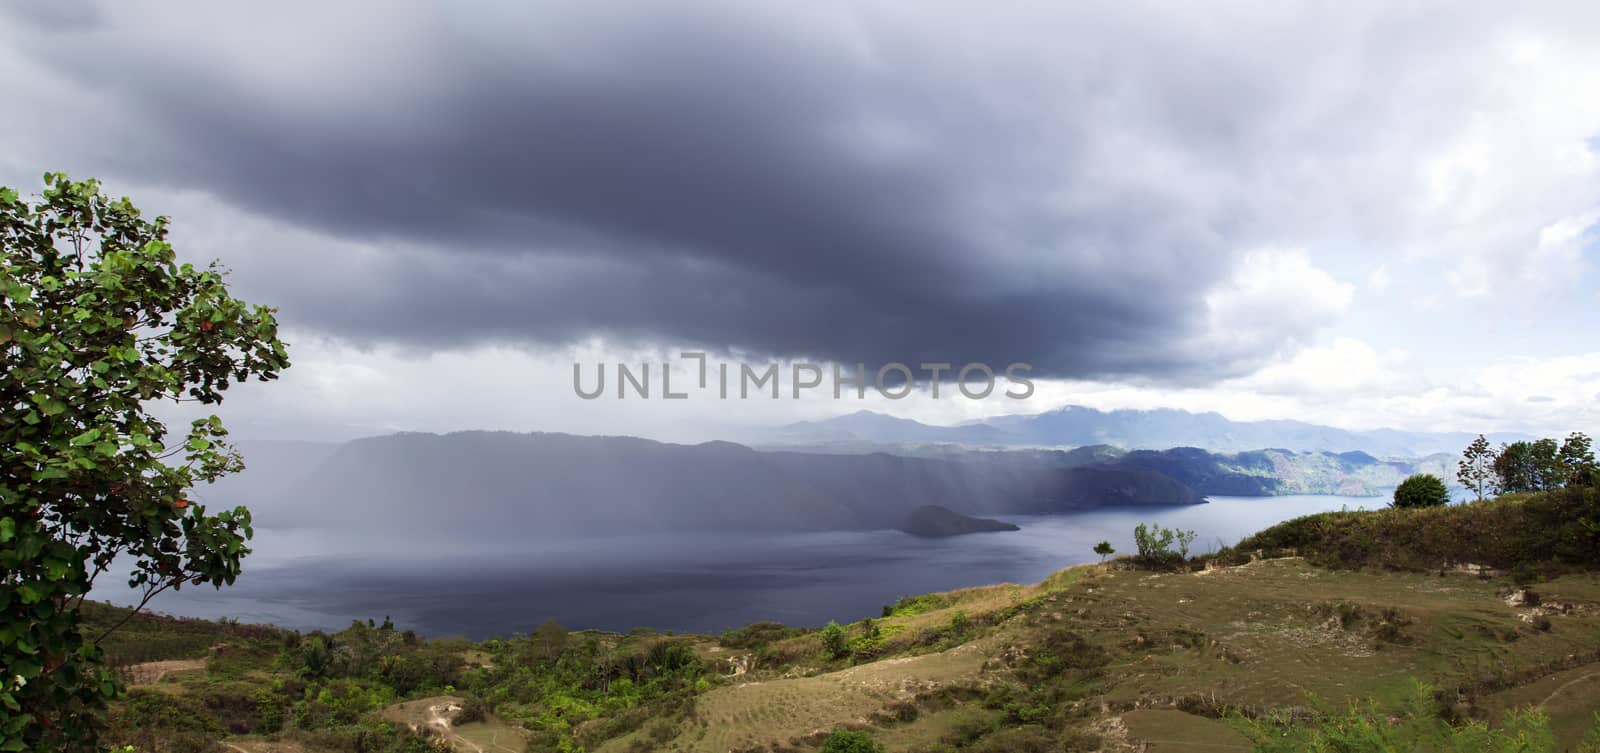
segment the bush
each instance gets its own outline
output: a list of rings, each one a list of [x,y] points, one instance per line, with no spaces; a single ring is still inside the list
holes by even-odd
[[[1522,582],[1531,582],[1536,576],[1600,567],[1600,531],[1593,527],[1600,518],[1600,488],[1573,487],[1530,495],[1505,496],[1480,503],[1431,508],[1333,512],[1307,516],[1282,523],[1243,539],[1233,552],[1263,551],[1269,553],[1297,552],[1317,565],[1351,568],[1372,567],[1397,570],[1432,571],[1466,562],[1518,573]]]
[[[1166,528],[1157,524],[1148,525],[1141,523],[1134,529],[1134,536],[1137,553],[1135,560],[1141,566],[1159,569],[1174,568],[1186,561],[1188,557],[1189,547],[1197,535],[1194,531]]]
[[[1342,751],[1348,753],[1385,753],[1389,751],[1420,750],[1484,753],[1547,753],[1556,749],[1545,711],[1537,709],[1512,712],[1498,728],[1491,728],[1481,721],[1454,726],[1443,719],[1433,699],[1433,687],[1414,682],[1404,711],[1398,715],[1384,713],[1371,706],[1355,706],[1331,713],[1315,725],[1289,723],[1233,717],[1233,725],[1254,743],[1255,750],[1270,753],[1308,751]]]
[[[824,740],[820,753],[882,753],[883,747],[878,743],[867,733],[843,728],[837,728]]]
[[[1003,730],[984,737],[968,749],[976,753],[1054,753],[1061,750],[1061,745],[1056,735],[1041,726],[1031,724],[1024,726]]]
[[[902,597],[893,605],[884,605],[882,613],[882,618],[914,616],[949,606],[951,602],[949,596],[942,594],[928,594],[915,596]]]
[[[824,647],[831,657],[836,659],[848,656],[850,652],[848,639],[844,629],[835,621],[831,621],[820,631],[820,637]]]
[[[739,629],[724,631],[719,642],[723,647],[737,649],[755,649],[768,644],[801,635],[806,631],[801,628],[792,628],[776,622],[756,622]]]
[[[1405,509],[1412,508],[1439,507],[1447,505],[1449,501],[1449,493],[1443,481],[1431,474],[1418,474],[1409,477],[1400,483],[1395,490],[1393,497],[1393,507]]]
[[[452,723],[458,725],[484,721],[492,710],[487,701],[476,695],[467,695],[463,700],[460,711],[456,714]]]

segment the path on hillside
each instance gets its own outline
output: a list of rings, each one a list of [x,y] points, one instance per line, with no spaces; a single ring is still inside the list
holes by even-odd
[[[452,744],[458,742],[463,745],[478,753],[484,753],[482,747],[463,737],[453,729],[447,714],[460,708],[457,704],[447,703],[429,705],[428,710],[429,717],[425,723],[429,726],[435,728],[443,739]]]
[[[130,665],[125,670],[128,674],[130,686],[148,685],[157,683],[166,675],[174,672],[205,669],[205,659],[192,659],[190,660],[171,660],[148,662]]]
[[[1594,672],[1569,681],[1563,684],[1557,688],[1538,704],[1540,706],[1546,706],[1559,695],[1569,688],[1582,682],[1595,679],[1600,678],[1600,672]]]
[[[503,745],[498,743],[498,730],[492,734],[488,744],[488,749],[458,733],[449,719],[449,714],[460,709],[459,705],[452,703],[431,704],[428,708],[429,717],[425,723],[437,730],[439,735],[448,743],[459,745],[475,753],[521,753],[523,748]]]

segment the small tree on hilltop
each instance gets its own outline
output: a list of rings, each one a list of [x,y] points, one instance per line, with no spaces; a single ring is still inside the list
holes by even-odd
[[[1566,475],[1560,456],[1558,443],[1554,439],[1544,438],[1533,442],[1531,446],[1531,456],[1536,490],[1546,491],[1558,488],[1565,483]]]
[[[1187,560],[1188,547],[1196,537],[1196,532],[1177,529],[1170,529],[1157,524],[1147,525],[1142,523],[1135,526],[1134,537],[1137,553],[1136,559],[1143,566],[1154,568],[1167,568],[1174,567]],[[1173,548],[1174,543],[1178,544],[1180,550],[1175,552]]]
[[[1109,541],[1101,541],[1093,547],[1093,552],[1100,555],[1102,562],[1109,556],[1116,552]]]
[[[1559,457],[1565,476],[1565,483],[1569,485],[1587,485],[1593,483],[1600,470],[1592,450],[1592,441],[1588,436],[1580,432],[1572,432],[1562,444],[1559,451]]]
[[[567,629],[554,620],[547,620],[539,625],[533,633],[532,640],[535,653],[539,660],[546,663],[555,663],[560,659],[567,646],[569,633]]]
[[[1178,547],[1180,557],[1187,560],[1189,556],[1190,546],[1197,537],[1197,532],[1190,530],[1175,530],[1175,537]]]
[[[1407,478],[1398,485],[1394,493],[1393,508],[1412,508],[1435,507],[1447,505],[1449,501],[1448,489],[1442,480],[1431,474],[1418,474]]]
[[[1485,496],[1485,488],[1492,488],[1495,479],[1494,464],[1495,454],[1486,438],[1481,434],[1470,443],[1458,465],[1457,479],[1467,488],[1475,492],[1477,501],[1482,501]]]
[[[251,534],[250,515],[243,507],[212,514],[187,499],[190,487],[242,469],[242,461],[222,441],[227,433],[216,416],[195,420],[185,435],[174,436],[149,408],[158,401],[218,404],[229,385],[249,379],[272,380],[289,364],[271,308],[252,307],[230,295],[221,268],[179,264],[167,237],[167,218],[146,219],[128,200],[103,196],[98,181],[75,182],[60,174],[47,174],[42,198],[30,202],[10,188],[0,188],[0,582],[0,749],[8,751],[95,751],[105,700],[116,692],[116,679],[104,664],[99,635],[83,635],[78,610],[96,578],[119,560],[132,566],[129,586],[142,590],[141,606],[162,590],[207,583],[220,587],[235,580]]]
[[[1497,493],[1516,493],[1537,490],[1537,473],[1534,462],[1532,442],[1518,441],[1502,445],[1492,464],[1495,472]]]
[[[822,630],[820,636],[822,643],[832,658],[842,658],[849,655],[849,642],[845,631],[841,625],[835,621],[830,621]]]

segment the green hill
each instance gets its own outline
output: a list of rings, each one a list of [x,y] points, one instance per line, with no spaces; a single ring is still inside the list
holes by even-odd
[[[1144,570],[1127,561],[1071,568],[1033,585],[1004,584],[904,599],[885,606],[881,617],[827,630],[760,623],[719,636],[569,632],[555,625],[485,643],[422,639],[391,626],[360,623],[332,636],[206,622],[168,648],[149,627],[111,652],[140,651],[141,662],[200,658],[202,664],[130,690],[113,711],[115,736],[144,750],[345,751],[416,751],[435,745],[461,751],[817,751],[837,729],[858,730],[888,751],[1187,751],[1315,749],[1337,737],[1346,750],[1577,750],[1600,710],[1600,492],[1571,489],[1431,510],[1324,514],[1277,525],[1219,553],[1169,570]]]

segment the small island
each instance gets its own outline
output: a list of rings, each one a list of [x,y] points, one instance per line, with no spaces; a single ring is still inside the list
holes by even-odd
[[[982,532],[1021,530],[1018,526],[998,520],[972,517],[954,511],[940,505],[925,505],[914,510],[906,516],[898,530],[920,537],[945,537]]]

